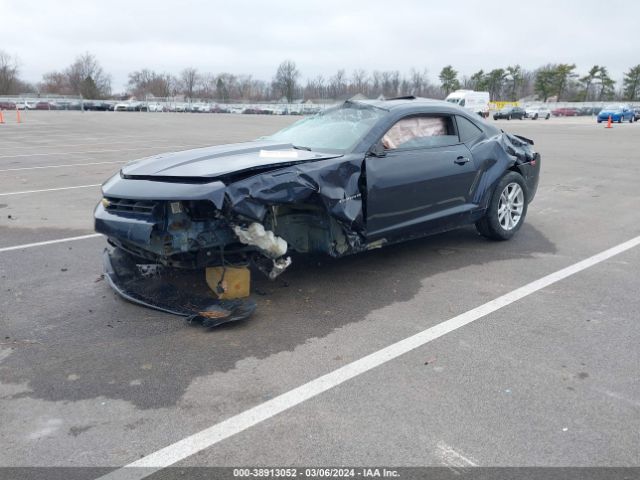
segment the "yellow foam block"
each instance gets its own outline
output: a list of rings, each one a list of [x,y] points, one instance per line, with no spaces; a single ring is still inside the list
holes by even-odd
[[[205,272],[207,285],[217,295],[219,299],[232,299],[248,297],[250,293],[250,271],[248,267],[208,267]]]

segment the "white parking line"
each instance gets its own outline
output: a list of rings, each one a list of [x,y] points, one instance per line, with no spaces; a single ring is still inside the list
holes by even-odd
[[[102,145],[130,145],[144,143],[142,144],[148,145],[152,143],[156,145],[163,140],[155,140],[151,138],[144,137],[137,140],[121,141],[116,141],[106,138],[98,142],[93,141],[81,143],[67,144],[56,144],[55,148],[66,147],[86,147]],[[26,149],[44,147],[49,147],[50,145],[46,142],[42,144],[36,144],[30,143],[26,145],[22,142],[17,142],[21,144],[21,148]],[[11,147],[14,151],[17,147]],[[5,150],[1,146],[0,150]],[[162,145],[158,146],[162,148]]]
[[[64,243],[69,242],[99,237],[103,235],[95,233],[97,234],[90,234],[79,236],[39,242],[32,243],[0,248],[0,253],[5,252],[18,250],[22,250],[28,248],[38,247],[43,246],[60,243]]]
[[[35,153],[24,154],[4,155],[0,155],[0,158],[17,158],[21,157],[44,156],[64,155],[87,154],[92,154],[113,153],[133,151],[153,149],[173,148],[182,147],[202,147],[202,144],[182,144],[180,145],[167,145],[139,147],[135,148],[121,149],[106,149],[87,151],[65,152],[57,152]]]
[[[390,345],[256,406],[137,460],[102,477],[98,480],[139,480],[201,451],[273,417],[341,384],[462,327],[471,323],[553,284],[637,246],[640,245],[640,235],[632,239],[543,277],[505,294],[473,309]]]
[[[101,186],[101,184],[92,184],[88,185],[84,185],[65,187],[45,189],[25,191],[14,192],[0,193],[0,196],[19,195],[24,194],[28,194],[44,192],[60,191],[65,190],[85,188],[96,187]]]
[[[8,172],[17,171],[32,170],[41,169],[70,167],[94,165],[115,164],[128,162],[128,160],[122,160],[118,161],[91,162],[83,163],[68,164],[54,165],[39,166],[29,167],[25,167],[4,169],[0,169],[0,172]]]

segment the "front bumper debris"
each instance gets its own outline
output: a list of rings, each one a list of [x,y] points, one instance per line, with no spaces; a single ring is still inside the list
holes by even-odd
[[[220,300],[213,297],[206,283],[204,272],[173,269],[146,263],[138,263],[136,258],[117,248],[112,251],[105,249],[103,257],[105,277],[110,285],[119,295],[127,300],[150,308],[185,317],[189,321],[201,322],[204,327],[214,327],[222,324],[246,319],[256,310],[255,301],[248,299]]]

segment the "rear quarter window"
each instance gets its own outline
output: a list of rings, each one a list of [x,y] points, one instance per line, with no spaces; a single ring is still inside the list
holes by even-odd
[[[457,115],[456,118],[460,140],[463,144],[474,140],[481,135],[483,131],[471,121],[462,116]]]

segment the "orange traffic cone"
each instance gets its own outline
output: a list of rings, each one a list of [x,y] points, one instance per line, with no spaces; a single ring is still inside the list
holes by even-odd
[[[611,115],[609,115],[606,127],[604,128],[612,128],[612,119]]]
[[[5,123],[4,118],[3,112],[4,111],[0,110],[0,124],[4,124]]]
[[[21,117],[19,109],[16,106],[16,115],[17,123],[20,124],[21,122]]]

